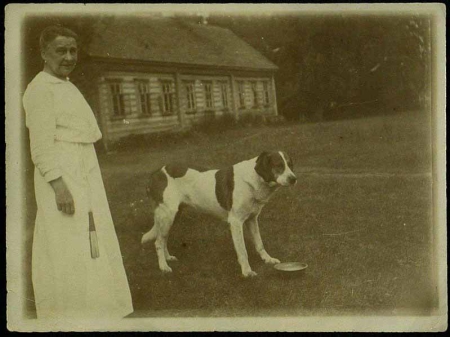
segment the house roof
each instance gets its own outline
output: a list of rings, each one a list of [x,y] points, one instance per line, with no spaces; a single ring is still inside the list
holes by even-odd
[[[224,28],[208,25],[187,23],[175,18],[161,18],[157,17],[148,19],[138,18],[112,18],[100,21],[94,26],[94,30],[87,48],[87,52],[90,56],[115,59],[176,63],[190,65],[215,66],[234,68],[243,68],[253,70],[276,70],[277,66],[229,30]]]

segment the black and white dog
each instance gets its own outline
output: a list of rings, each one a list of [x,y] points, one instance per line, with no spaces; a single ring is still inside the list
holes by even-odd
[[[235,248],[242,273],[245,277],[257,275],[249,265],[243,230],[244,223],[248,226],[257,252],[266,263],[273,264],[280,263],[278,259],[272,258],[265,250],[260,234],[258,222],[258,217],[263,207],[267,203],[274,192],[281,186],[295,185],[297,179],[293,171],[292,161],[285,152],[265,152],[250,160],[243,161],[224,169],[203,171],[180,165],[167,165],[152,173],[147,190],[147,195],[156,203],[153,228],[142,237],[142,244],[154,239],[160,269],[164,272],[172,272],[167,262],[177,259],[170,255],[167,248],[167,240],[169,232],[181,204],[189,205],[199,210],[213,215],[229,223]]]

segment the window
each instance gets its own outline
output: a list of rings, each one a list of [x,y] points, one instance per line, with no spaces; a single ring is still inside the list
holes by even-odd
[[[195,111],[196,107],[195,92],[195,86],[194,82],[186,82],[185,85],[186,98],[187,106],[187,110],[188,112],[192,112]]]
[[[170,115],[174,113],[174,98],[175,94],[174,85],[173,81],[162,81],[162,114],[166,115]]]
[[[151,103],[150,88],[150,84],[148,80],[137,80],[136,83],[138,91],[141,113],[145,115],[151,115]]]
[[[256,82],[252,82],[251,85],[252,92],[253,98],[253,107],[257,107],[258,103],[258,99],[257,84]]]
[[[263,82],[264,98],[264,104],[266,104],[266,105],[270,103],[269,85],[269,83],[267,82]]]
[[[212,83],[210,82],[204,82],[203,84],[205,92],[205,100],[206,108],[208,109],[212,109],[213,107],[213,100],[212,87]]]
[[[221,83],[221,91],[222,103],[224,108],[228,108],[228,87],[226,81],[225,83]]]
[[[121,82],[120,80],[115,80],[117,81],[110,81],[109,86],[111,93],[113,109],[113,115],[116,116],[124,116],[125,114],[124,99],[124,93],[123,95]]]
[[[245,90],[244,83],[243,81],[239,81],[237,82],[238,86],[238,92],[239,104],[239,108],[245,108]]]

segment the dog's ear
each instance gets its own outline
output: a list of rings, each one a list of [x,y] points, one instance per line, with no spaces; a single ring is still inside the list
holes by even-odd
[[[286,159],[287,164],[292,171],[293,167],[293,163],[292,159],[286,152],[282,152],[284,157],[285,157],[285,161]]]
[[[258,157],[256,161],[255,170],[259,176],[260,176],[267,182],[275,181],[275,178],[272,170],[270,154],[269,152],[263,151]]]

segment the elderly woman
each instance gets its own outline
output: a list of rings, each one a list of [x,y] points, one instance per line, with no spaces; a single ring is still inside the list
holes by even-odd
[[[32,255],[32,278],[38,318],[68,319],[79,318],[122,318],[133,311],[129,287],[113,222],[111,216],[93,143],[102,137],[92,110],[80,92],[69,80],[68,75],[73,71],[77,61],[77,35],[69,29],[59,26],[45,28],[40,37],[41,56],[44,61],[44,68],[28,85],[23,100],[26,113],[26,124],[30,133],[31,156],[35,167],[34,179],[37,208]]]

